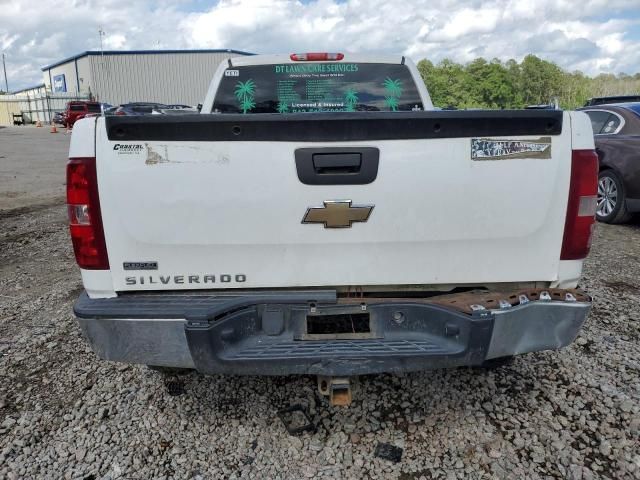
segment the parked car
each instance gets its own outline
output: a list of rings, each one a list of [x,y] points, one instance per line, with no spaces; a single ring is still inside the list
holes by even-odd
[[[97,102],[83,101],[72,101],[67,103],[64,118],[64,125],[69,128],[72,128],[76,121],[82,118],[93,115],[100,115],[102,111],[101,104]]]
[[[596,97],[588,99],[585,104],[585,107],[600,105],[605,104],[623,103],[632,102],[640,102],[640,95],[621,95],[617,96]]]
[[[166,108],[154,108],[152,113],[155,114],[181,115],[196,114],[200,112],[196,107],[192,107],[184,105],[167,105]]]
[[[132,103],[122,104],[116,108],[115,115],[141,115],[152,114],[154,110],[159,110],[167,108],[167,106],[163,104],[152,102],[130,102]]]
[[[628,221],[633,213],[640,212],[640,102],[632,102],[617,104],[606,104],[580,109],[590,116],[594,134],[596,150],[598,154],[600,167],[596,215],[599,220],[606,223],[622,223]]]
[[[60,112],[55,112],[55,113],[52,119],[53,123],[60,125],[64,125],[65,123],[65,111],[58,111]]]
[[[166,105],[165,109],[170,110],[189,110],[194,111],[198,110],[195,107],[187,105],[179,104],[173,104],[169,105]]]
[[[167,367],[194,368],[203,373],[278,375],[315,373],[321,393],[332,396],[333,377],[449,367],[498,365],[517,354],[564,347],[575,339],[589,312],[592,299],[577,287],[583,262],[588,253],[595,216],[598,162],[588,117],[584,113],[553,110],[514,110],[436,111],[414,62],[403,56],[313,53],[241,57],[220,63],[198,119],[183,115],[107,116],[80,123],[73,132],[69,156],[67,190],[71,236],[84,287],[73,309],[94,352],[107,360]],[[341,72],[323,87],[322,100],[318,100],[316,78],[301,79],[300,72]],[[342,379],[336,379],[337,392],[350,388]]]

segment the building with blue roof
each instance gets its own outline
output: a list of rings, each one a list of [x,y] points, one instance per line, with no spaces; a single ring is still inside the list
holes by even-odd
[[[196,105],[203,101],[213,74],[221,62],[233,57],[248,55],[251,53],[228,49],[204,49],[202,50],[141,50],[119,51],[86,51],[46,66],[42,68],[44,82],[48,91],[63,93],[72,93],[81,96],[89,96],[98,101],[115,105],[124,103],[145,101],[172,104]]]

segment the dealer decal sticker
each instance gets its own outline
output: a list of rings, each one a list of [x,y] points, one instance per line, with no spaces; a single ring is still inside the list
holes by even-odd
[[[140,144],[123,144],[117,143],[113,145],[113,150],[117,152],[118,155],[129,155],[142,154],[144,146]]]
[[[486,138],[471,138],[471,159],[476,161],[489,160],[501,160],[530,158],[543,159],[551,159],[551,137],[542,137],[537,139],[515,140],[502,140]]]

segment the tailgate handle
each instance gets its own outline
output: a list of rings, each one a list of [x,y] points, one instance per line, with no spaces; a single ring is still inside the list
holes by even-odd
[[[301,148],[295,150],[295,158],[298,177],[301,182],[308,185],[350,185],[367,184],[373,182],[377,176],[379,161],[379,149],[372,147],[329,147],[325,148]]]
[[[312,158],[313,166],[316,173],[321,175],[328,174],[353,174],[359,172],[362,164],[362,153],[313,153]]]

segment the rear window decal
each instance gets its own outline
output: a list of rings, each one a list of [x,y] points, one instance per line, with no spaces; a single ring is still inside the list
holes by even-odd
[[[422,110],[423,106],[417,86],[407,66],[400,64],[368,63],[327,63],[310,62],[278,64],[237,66],[233,68],[239,75],[223,75],[215,97],[212,113],[277,113],[282,114],[324,112],[348,112],[403,111]]]

